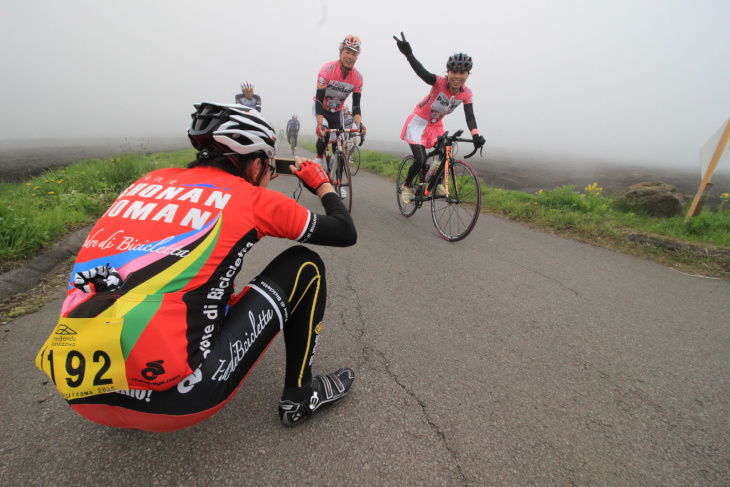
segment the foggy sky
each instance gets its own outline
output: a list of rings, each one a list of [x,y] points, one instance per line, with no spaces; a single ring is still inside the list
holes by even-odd
[[[479,127],[492,149],[578,154],[600,159],[698,167],[700,147],[730,115],[730,2],[723,0],[503,0],[420,1],[278,0],[274,1],[172,0],[111,2],[70,0],[0,0],[0,139],[75,137],[151,137],[184,135],[194,104],[204,100],[232,103],[242,80],[251,80],[262,99],[262,115],[280,128],[295,112],[301,119],[304,133],[314,133],[311,109],[319,67],[338,58],[338,44],[347,33],[358,35],[364,45],[356,66],[364,76],[362,115],[371,140],[398,140],[405,119],[429,91],[397,49],[392,35],[404,32],[420,62],[431,72],[443,75],[448,55],[465,51],[474,58],[474,68],[466,84],[474,91],[474,110]],[[467,127],[460,107],[444,121],[448,131]]]

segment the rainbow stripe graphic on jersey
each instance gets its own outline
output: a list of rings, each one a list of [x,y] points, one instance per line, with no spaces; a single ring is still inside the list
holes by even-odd
[[[185,287],[188,282],[197,276],[213,251],[222,227],[222,213],[200,230],[184,234],[173,240],[177,244],[176,248],[183,249],[186,255],[181,258],[162,253],[157,253],[153,251],[158,242],[145,245],[146,251],[139,249],[131,250],[102,259],[106,262],[110,262],[112,266],[119,265],[120,274],[125,282],[120,296],[96,316],[112,318],[125,318],[125,324],[121,334],[123,354],[126,359],[142,333],[155,316],[166,298],[174,297],[176,293]],[[91,296],[80,290],[74,290],[81,300],[67,299],[64,308],[77,310],[84,307],[84,300]],[[100,264],[100,259],[76,265],[73,272],[88,269]]]

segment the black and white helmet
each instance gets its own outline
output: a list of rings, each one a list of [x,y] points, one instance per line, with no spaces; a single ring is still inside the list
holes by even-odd
[[[463,71],[470,72],[473,66],[472,57],[465,53],[456,53],[450,56],[446,64],[447,70],[455,72],[461,72]]]
[[[238,154],[245,155],[259,151],[263,151],[269,159],[275,157],[276,151],[276,138],[273,126],[265,120],[257,110],[238,104],[221,104],[210,102],[204,102],[195,105],[196,111],[191,114],[192,120],[187,132],[193,146],[197,149],[207,145],[222,152],[232,151]]]

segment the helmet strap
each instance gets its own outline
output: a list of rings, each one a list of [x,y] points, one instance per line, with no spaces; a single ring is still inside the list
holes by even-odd
[[[341,60],[340,61],[339,60],[340,64],[341,71],[343,75],[343,78],[346,78],[349,74],[351,70],[351,68],[346,68],[343,64]]]

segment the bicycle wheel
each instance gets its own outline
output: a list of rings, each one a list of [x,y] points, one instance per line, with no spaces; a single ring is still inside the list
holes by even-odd
[[[350,167],[348,162],[343,153],[338,151],[333,157],[333,163],[334,185],[336,193],[341,197],[348,211],[351,212],[352,206],[352,180]]]
[[[434,188],[431,204],[431,213],[434,224],[441,237],[449,241],[455,242],[464,239],[473,229],[479,216],[481,207],[481,190],[477,174],[465,161],[454,161],[449,164],[448,185],[444,185],[444,170],[437,174],[437,183],[445,186],[445,192],[438,191],[438,186]]]
[[[357,174],[359,170],[360,166],[360,152],[359,147],[353,146],[349,154],[349,160],[352,171],[353,176]]]
[[[295,151],[297,143],[297,139],[296,135],[292,135],[289,140],[291,149],[292,151],[292,155],[295,155]]]
[[[411,200],[408,204],[404,203],[401,197],[402,191],[402,186],[406,179],[409,170],[414,161],[413,156],[406,156],[401,162],[396,182],[396,197],[398,206],[400,211],[404,216],[409,217],[413,215],[418,208],[415,196],[411,198]],[[412,183],[412,187],[415,188],[420,184],[420,174],[417,174]]]

